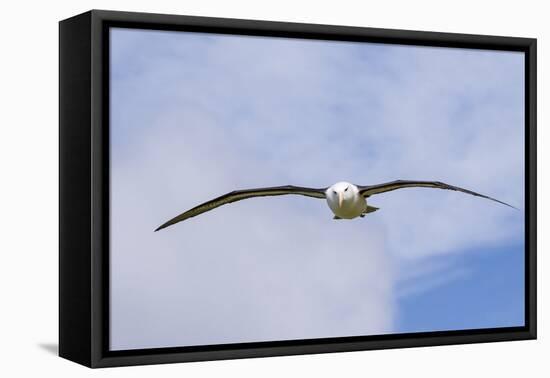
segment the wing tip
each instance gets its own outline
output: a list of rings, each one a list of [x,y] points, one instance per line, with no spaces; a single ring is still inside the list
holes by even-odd
[[[154,232],[160,231],[161,230],[178,223],[183,221],[187,219],[188,218],[179,219],[178,220],[179,216],[166,222],[155,229]]]
[[[160,226],[155,229],[154,232],[160,231],[161,230],[167,227],[169,225],[164,224]]]
[[[500,202],[503,204],[515,210],[520,211],[520,209],[510,204],[504,202]]]

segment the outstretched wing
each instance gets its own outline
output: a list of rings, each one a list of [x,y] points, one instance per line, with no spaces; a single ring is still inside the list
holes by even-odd
[[[287,195],[291,194],[296,195],[301,195],[315,198],[324,199],[326,198],[325,194],[326,188],[317,189],[289,185],[285,186],[240,190],[236,190],[201,204],[181,214],[161,225],[155,231],[160,230],[174,224],[196,216],[216,208],[223,205],[242,200],[255,197],[272,196]]]
[[[438,181],[423,181],[401,180],[394,181],[376,185],[364,186],[358,186],[360,194],[364,197],[368,197],[372,195],[383,193],[399,189],[407,188],[420,187],[442,189],[457,191],[491,200],[516,209],[515,207],[511,205],[491,197],[465,189],[460,187],[454,186]]]

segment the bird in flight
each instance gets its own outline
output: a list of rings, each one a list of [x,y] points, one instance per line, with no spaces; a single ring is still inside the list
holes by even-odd
[[[452,190],[491,200],[513,208],[516,207],[491,197],[462,188],[435,181],[397,180],[376,185],[361,186],[345,182],[339,182],[327,188],[311,188],[288,185],[284,186],[239,190],[233,191],[213,199],[184,212],[161,225],[154,231],[158,231],[167,227],[227,204],[246,199],[257,197],[288,195],[299,195],[326,200],[329,207],[334,214],[334,219],[353,219],[359,217],[363,217],[367,214],[378,210],[379,208],[367,205],[367,199],[371,196],[399,189],[418,187]]]

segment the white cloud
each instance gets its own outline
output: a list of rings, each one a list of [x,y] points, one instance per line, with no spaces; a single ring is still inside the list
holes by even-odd
[[[229,188],[232,184],[229,176],[238,181],[247,171],[234,172],[215,169],[202,175],[199,169],[220,161],[229,166],[236,163],[232,152],[220,147],[215,151],[219,160],[197,164],[206,155],[209,144],[163,144],[164,148],[158,150],[158,141],[153,137],[140,150],[149,152],[126,165],[113,167],[112,220],[112,347],[117,349],[308,338],[380,333],[391,330],[392,319],[391,286],[391,268],[389,257],[384,255],[385,233],[377,227],[365,229],[364,224],[336,223],[323,200],[292,198],[273,198],[268,201],[252,200],[220,208],[186,223],[155,233],[151,232],[158,224],[176,213]],[[247,162],[248,172],[262,172],[255,162]],[[185,141],[187,134],[161,134],[176,136],[175,140]],[[208,140],[208,125],[198,140]]]

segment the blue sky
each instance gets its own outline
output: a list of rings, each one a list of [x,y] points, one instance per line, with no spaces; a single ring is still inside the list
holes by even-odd
[[[111,33],[111,349],[124,349],[493,327],[523,325],[524,174],[523,105],[523,57],[522,53],[440,48],[115,29]],[[490,195],[520,207],[519,211],[459,193],[421,189],[402,190],[370,198],[370,203],[382,209],[364,219],[335,222],[324,201],[290,196],[249,200],[226,206],[155,234],[151,231],[161,223],[196,204],[235,189],[289,184],[322,187],[344,180],[360,184],[372,184],[397,179],[440,180]]]

